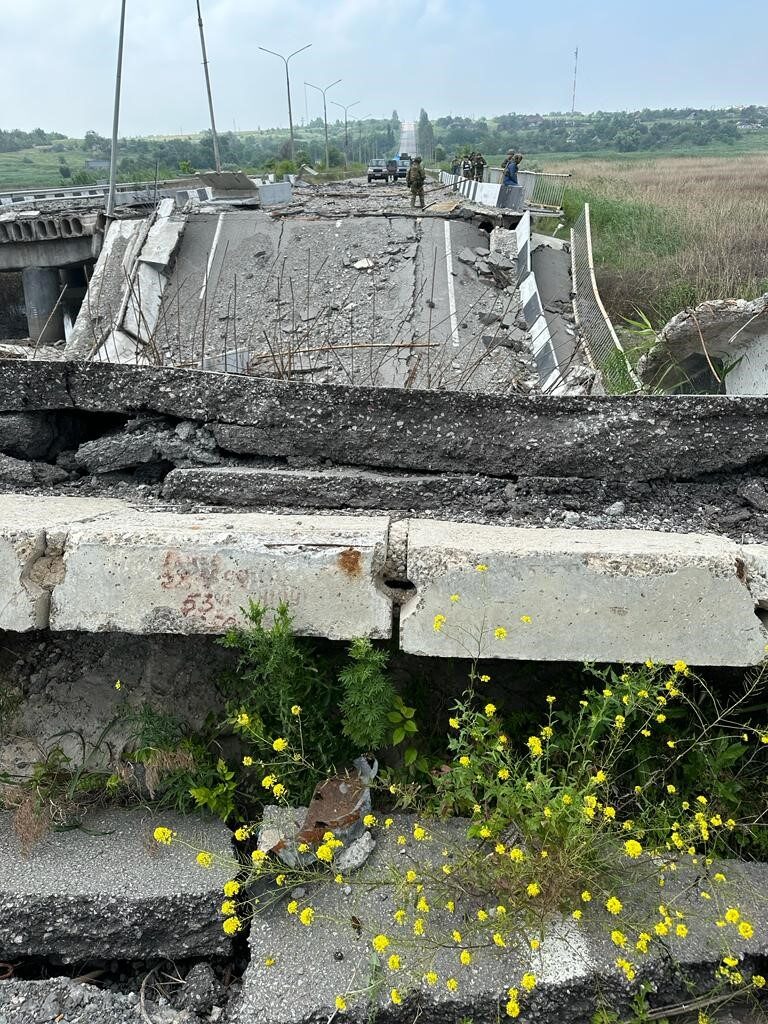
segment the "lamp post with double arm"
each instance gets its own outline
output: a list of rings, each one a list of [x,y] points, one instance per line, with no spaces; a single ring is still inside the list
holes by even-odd
[[[344,110],[345,116],[344,122],[345,130],[345,168],[349,153],[348,126],[348,110],[359,104],[360,101],[354,101],[353,103],[346,105],[340,103],[336,101],[331,101],[332,104]]]
[[[340,83],[343,79],[339,79],[324,88],[321,88],[308,82],[304,83],[321,93],[323,97],[324,113],[325,143],[325,161],[326,171],[329,170],[329,150],[328,133],[327,110],[326,94],[331,88]]]
[[[287,56],[287,57],[277,52],[261,46],[258,48],[262,51],[278,57],[283,60],[285,67],[286,82],[288,105],[289,126],[290,134],[290,151],[291,161],[295,161],[295,145],[292,115],[292,107],[290,83],[289,72],[289,63],[292,58],[309,48],[313,44],[308,44],[303,47]]]

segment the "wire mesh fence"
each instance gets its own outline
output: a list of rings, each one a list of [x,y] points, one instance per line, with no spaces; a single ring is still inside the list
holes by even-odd
[[[628,359],[599,295],[595,275],[590,225],[589,204],[585,204],[584,209],[571,230],[571,251],[574,298],[573,304],[578,327],[591,363],[601,373],[606,393],[621,394],[638,390],[642,386]]]

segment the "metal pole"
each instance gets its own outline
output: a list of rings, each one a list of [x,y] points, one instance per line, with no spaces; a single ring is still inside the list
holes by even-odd
[[[289,72],[289,62],[293,57],[311,47],[312,43],[307,45],[292,53],[287,57],[275,51],[270,50],[264,47],[258,47],[262,51],[278,57],[284,61],[285,66],[288,108],[290,139],[290,149],[291,161],[295,161],[295,149],[294,132],[292,116],[292,105]],[[306,101],[306,88],[305,90],[305,103]]]
[[[203,23],[200,4],[200,0],[197,0],[198,21],[206,84],[209,109],[211,122],[215,167],[216,173],[221,173],[221,163],[217,132],[216,128],[213,103],[204,32]]]
[[[324,113],[325,143],[325,151],[326,159],[325,161],[326,171],[329,171],[329,154],[328,131],[326,95],[327,91],[331,88],[340,83],[343,79],[339,79],[322,89],[311,83],[305,82],[305,84],[317,90],[323,95]]]
[[[126,0],[122,0],[118,50],[113,122],[111,155],[110,164],[110,181],[106,213],[107,218],[113,217],[115,206],[119,120],[121,91],[122,68],[124,41],[124,33],[126,10]]]
[[[577,46],[575,52],[574,73],[572,103],[572,117],[575,113],[578,66],[578,57],[579,51]]]
[[[361,101],[354,101],[353,103],[346,105],[340,103],[336,101],[331,101],[332,104],[337,106],[344,110],[345,116],[345,167],[347,162],[349,151],[348,122],[348,110],[356,105]]]

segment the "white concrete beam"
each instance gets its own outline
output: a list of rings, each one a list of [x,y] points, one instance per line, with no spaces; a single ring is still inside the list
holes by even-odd
[[[120,507],[120,502],[97,499],[76,499],[9,494],[0,496],[0,629],[23,632],[47,627],[51,592],[64,573],[62,556],[65,540],[71,524],[103,515]]]
[[[526,529],[411,520],[408,541],[408,576],[418,592],[401,614],[401,642],[406,652],[422,655],[544,660],[653,661],[671,663],[680,658],[693,665],[752,665],[762,660],[768,636],[755,612],[756,598],[749,592],[740,546],[723,538],[690,534],[680,535],[635,531],[590,531]],[[440,631],[434,629],[435,615],[447,616]],[[497,626],[507,630],[506,639],[494,638]],[[476,565],[487,565],[487,571],[477,571]]]
[[[273,607],[282,600],[289,602],[297,633],[345,640],[360,636],[386,638],[391,635],[391,601],[379,588],[378,580],[386,558],[389,518],[237,514],[186,514],[138,511],[125,507],[107,519],[71,528],[66,543],[63,581],[56,586],[52,599],[50,625],[53,630],[118,631],[133,633],[220,634],[243,620],[241,610],[251,598]]]

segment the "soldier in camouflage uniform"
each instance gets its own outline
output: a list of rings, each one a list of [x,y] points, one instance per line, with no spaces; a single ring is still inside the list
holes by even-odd
[[[482,155],[482,153],[478,151],[475,156],[474,165],[473,167],[475,180],[479,182],[483,182],[484,170],[486,166],[486,161]]]
[[[411,191],[411,207],[415,208],[416,198],[418,197],[420,201],[420,206],[422,210],[425,208],[424,189],[424,184],[426,179],[426,175],[421,163],[421,157],[417,156],[408,171],[406,181]]]

